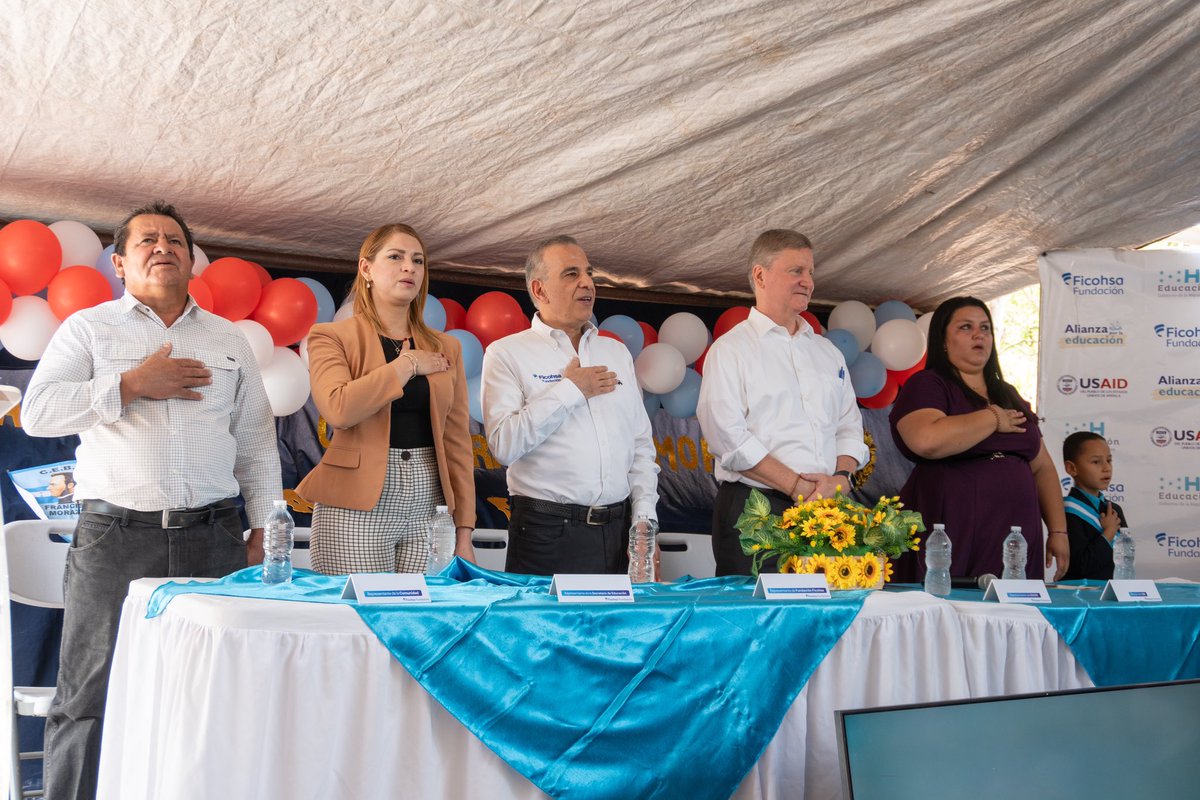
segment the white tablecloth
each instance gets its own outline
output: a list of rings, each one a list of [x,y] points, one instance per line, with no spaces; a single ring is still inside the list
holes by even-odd
[[[99,797],[103,800],[365,799],[370,798],[542,798],[546,796],[487,748],[423,691],[348,606],[190,595],[176,597],[161,618],[144,619],[148,598],[161,579],[135,581],[124,607],[110,684],[101,759]],[[1092,686],[1090,680],[1036,608],[942,601],[920,592],[897,594],[876,592],[792,705],[777,734],[735,793],[737,800],[816,800],[841,797],[834,710]],[[704,769],[704,743],[679,743],[696,749],[698,769]]]

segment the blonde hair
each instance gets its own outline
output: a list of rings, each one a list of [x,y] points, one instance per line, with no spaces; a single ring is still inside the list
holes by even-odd
[[[755,266],[759,265],[769,269],[775,258],[786,249],[809,250],[813,249],[810,239],[802,233],[788,229],[771,229],[760,234],[753,243],[750,254],[747,275],[751,288],[755,289],[753,271]]]
[[[382,249],[387,240],[396,234],[404,234],[412,237],[419,242],[426,259],[418,294],[408,306],[408,320],[410,333],[417,348],[438,352],[442,350],[441,342],[423,320],[423,312],[429,284],[428,254],[423,240],[411,226],[401,223],[392,223],[377,228],[366,237],[359,251],[359,260],[372,261]],[[370,287],[360,268],[358,268],[352,289],[354,313],[368,321],[379,335],[385,335]]]

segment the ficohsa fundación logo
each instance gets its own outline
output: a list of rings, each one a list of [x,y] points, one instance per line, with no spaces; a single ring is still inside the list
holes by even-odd
[[[1063,272],[1062,281],[1076,296],[1115,295],[1125,295],[1126,280],[1124,276],[1103,273],[1095,275],[1087,275],[1071,272]]]

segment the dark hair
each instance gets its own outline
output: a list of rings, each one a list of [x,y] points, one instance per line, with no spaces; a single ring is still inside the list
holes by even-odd
[[[982,408],[988,405],[988,399],[980,395],[963,381],[957,368],[950,362],[946,348],[946,331],[955,312],[965,307],[977,307],[984,311],[991,326],[992,320],[989,308],[980,300],[974,297],[962,296],[948,299],[938,306],[933,313],[929,329],[926,367],[960,387],[970,402]],[[1004,379],[993,340],[993,346],[983,369],[983,376],[991,402],[1003,408],[1024,411],[1025,406],[1018,392]]]
[[[69,471],[62,471],[58,472],[51,473],[51,478],[61,476],[64,478],[64,482],[68,484],[75,483],[73,476],[73,472]]]
[[[194,242],[191,232],[183,218],[173,205],[169,204],[162,200],[157,200],[130,211],[117,227],[114,234],[114,252],[120,255],[125,256],[130,223],[134,218],[145,215],[167,216],[173,219],[180,227],[184,234],[188,248],[189,258],[194,260]]]
[[[753,268],[757,265],[761,265],[765,268],[770,266],[778,254],[787,249],[809,250],[813,249],[810,239],[800,232],[788,229],[770,229],[758,235],[751,248],[749,259],[747,276],[752,289],[754,288]]]
[[[1096,440],[1105,441],[1104,437],[1092,431],[1079,431],[1070,435],[1064,440],[1062,448],[1064,462],[1069,461],[1074,462],[1078,457],[1085,443]]]

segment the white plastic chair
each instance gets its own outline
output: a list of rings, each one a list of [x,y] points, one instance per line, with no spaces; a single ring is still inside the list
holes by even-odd
[[[673,581],[685,575],[690,575],[697,578],[711,577],[715,576],[715,560],[712,550],[711,537],[703,534],[664,532],[660,532],[656,538],[661,551],[660,571],[659,578],[665,581]]]
[[[52,541],[51,534],[72,534],[73,526],[64,522],[35,520],[10,522],[2,527],[0,552],[0,594],[7,600],[48,608],[63,608],[63,578],[69,544],[64,541]],[[0,723],[11,736],[9,744],[9,796],[14,800],[41,795],[41,793],[23,793],[20,776],[19,760],[43,758],[43,752],[19,752],[16,720],[21,716],[46,717],[55,692],[55,687],[12,687],[11,618],[10,602],[2,602],[0,627],[0,696],[11,693],[11,703],[7,704],[9,719]]]
[[[508,537],[507,529],[484,529],[476,528],[472,534],[475,555],[477,564],[483,568],[495,571],[504,571],[507,553]]]

